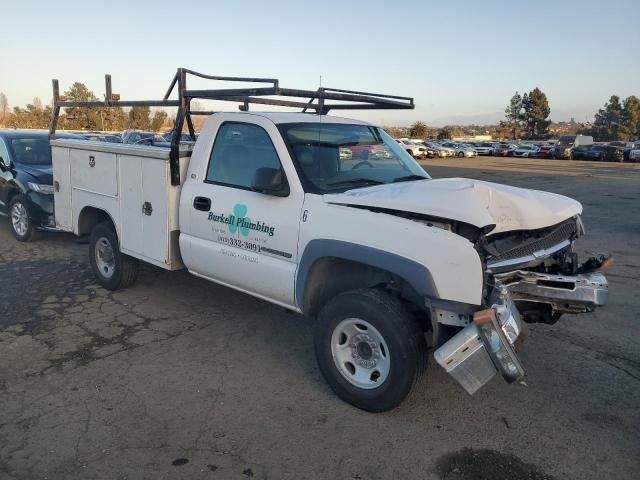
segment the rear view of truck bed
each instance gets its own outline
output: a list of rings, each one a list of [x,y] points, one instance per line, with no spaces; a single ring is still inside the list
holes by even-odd
[[[75,140],[51,140],[52,151],[56,225],[61,229],[80,235],[88,233],[95,222],[98,211],[106,212],[117,230],[121,251],[126,254],[167,269],[174,270],[183,267],[178,248],[178,213],[181,185],[172,185],[169,164],[170,151],[166,148],[123,145]],[[180,151],[180,179],[184,178],[187,169],[190,151]]]

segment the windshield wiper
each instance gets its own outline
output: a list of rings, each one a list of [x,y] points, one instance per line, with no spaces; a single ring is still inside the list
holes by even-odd
[[[369,184],[374,185],[385,184],[386,182],[378,180],[367,178],[356,178],[354,179],[344,180],[327,184],[327,187],[331,187],[346,186],[354,184]]]
[[[410,174],[412,175],[401,176],[394,179],[392,183],[403,182],[417,180],[424,180],[429,178],[420,175],[414,174]]]

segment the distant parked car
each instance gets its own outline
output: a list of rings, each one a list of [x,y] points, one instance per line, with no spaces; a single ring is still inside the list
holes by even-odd
[[[494,150],[495,148],[498,144],[494,142],[480,142],[482,143],[475,144],[475,151],[476,151],[478,155],[492,155],[494,154]]]
[[[435,142],[423,142],[424,145],[428,152],[430,150],[436,153],[434,155],[443,158],[447,157],[452,155],[452,151]]]
[[[624,149],[621,147],[616,145],[612,145],[594,145],[585,155],[587,160],[609,161],[624,162]]]
[[[136,130],[127,130],[123,132],[122,139],[122,143],[128,144],[152,146],[170,147],[170,143],[161,135],[153,132],[140,131]]]
[[[353,158],[353,154],[351,149],[344,147],[340,147],[339,150],[339,156],[340,160],[350,160]]]
[[[56,230],[54,211],[54,193],[51,151],[47,131],[19,130],[0,130],[0,215],[9,217],[9,226],[15,238],[20,241],[30,241],[38,230]],[[55,137],[82,140],[81,136],[61,132]]]
[[[84,133],[78,135],[85,139],[91,141],[98,141],[110,143],[122,143],[122,138],[119,136],[114,134],[92,133]]]
[[[409,139],[401,139],[397,141],[412,157],[417,158],[424,156],[426,154],[426,150],[425,146],[414,141]]]
[[[572,159],[575,160],[586,160],[588,152],[590,151],[593,146],[592,145],[586,146],[588,145],[581,145],[579,146],[574,148],[572,154]]]
[[[538,151],[538,147],[533,145],[519,145],[517,148],[511,151],[511,156],[518,157],[535,157]]]
[[[190,135],[186,133],[181,133],[180,140],[180,142],[193,142]],[[167,132],[162,135],[166,142],[171,142],[174,132],[172,129],[171,131]]]
[[[470,158],[475,156],[476,154],[475,150],[468,146],[463,144],[451,142],[443,143],[443,147],[451,149],[454,151],[454,155],[461,158]]]
[[[503,143],[496,145],[493,150],[493,155],[496,156],[509,156],[511,151],[516,148],[517,148],[517,146],[509,144],[501,144]]]
[[[350,145],[348,149],[351,151],[352,158],[365,160],[372,159],[377,159],[384,158],[386,151],[383,145],[379,145]]]
[[[541,158],[545,159],[552,158],[553,154],[554,145],[543,145],[541,146],[540,146],[536,154],[536,158]]]
[[[634,142],[628,152],[627,159],[628,161],[639,162],[640,160],[640,142],[636,142],[635,144]]]

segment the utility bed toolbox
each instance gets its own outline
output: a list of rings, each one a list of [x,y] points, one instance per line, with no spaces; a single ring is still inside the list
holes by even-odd
[[[92,208],[103,210],[109,214],[117,230],[122,252],[164,268],[174,270],[184,267],[179,254],[178,239],[179,230],[178,221],[179,197],[181,185],[172,185],[169,164],[169,148],[125,145],[79,140],[60,139],[51,141],[53,162],[54,191],[56,223],[59,229],[79,234],[86,233],[83,222],[92,221]],[[190,150],[181,150],[180,155],[180,178],[185,179]]]

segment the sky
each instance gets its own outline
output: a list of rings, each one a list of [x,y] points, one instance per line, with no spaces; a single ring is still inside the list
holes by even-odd
[[[112,73],[114,89],[124,99],[155,99],[163,96],[177,66],[217,75],[279,78],[281,86],[314,90],[322,79],[323,86],[415,97],[416,110],[349,112],[349,116],[391,126],[409,125],[418,119],[436,127],[446,124],[494,123],[504,118],[504,110],[515,90],[524,93],[538,86],[549,96],[552,120],[590,120],[612,94],[640,96],[640,0],[566,0],[400,1],[357,0],[203,1],[98,1],[4,0],[0,33],[0,91],[6,94],[11,106],[23,106],[37,96],[47,103],[52,99],[51,78],[59,78],[62,91],[78,80],[102,97],[105,73]],[[196,81],[188,87],[199,88],[207,86]]]

